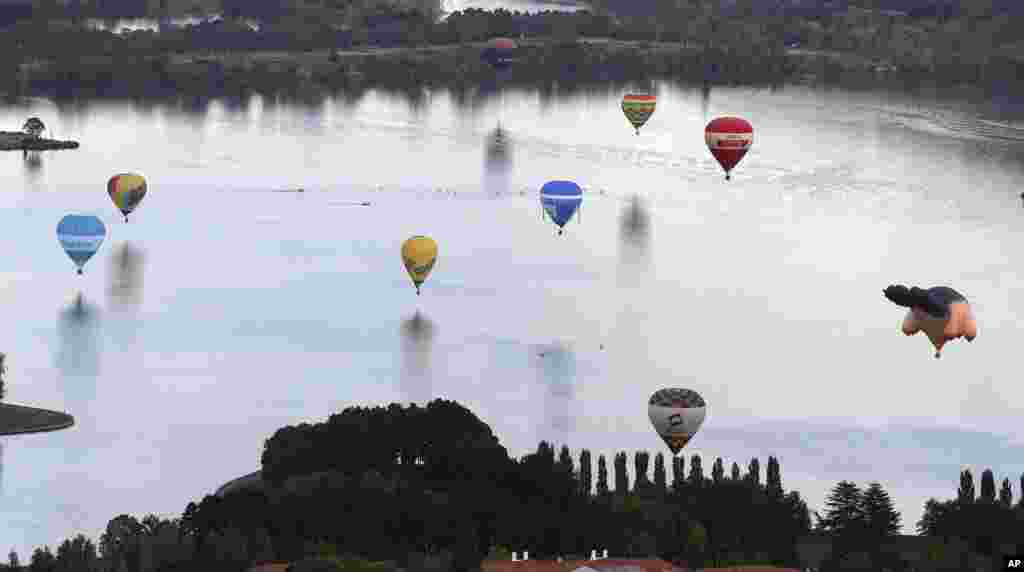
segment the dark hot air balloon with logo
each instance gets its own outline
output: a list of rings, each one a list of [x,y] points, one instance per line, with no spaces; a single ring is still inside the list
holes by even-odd
[[[672,452],[674,456],[687,445],[700,428],[705,418],[706,412],[706,404],[704,400],[696,391],[680,388],[667,388],[654,392],[649,401],[648,412],[650,420],[655,430]]]

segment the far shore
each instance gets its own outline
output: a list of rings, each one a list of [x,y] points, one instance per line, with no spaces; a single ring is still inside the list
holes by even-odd
[[[23,150],[46,150],[75,149],[79,147],[79,143],[75,141],[63,141],[41,138],[35,138],[24,133],[20,132],[0,131],[0,151]]]
[[[66,413],[31,407],[19,405],[0,403],[0,436],[48,432],[56,431],[68,428],[74,425],[74,418]]]

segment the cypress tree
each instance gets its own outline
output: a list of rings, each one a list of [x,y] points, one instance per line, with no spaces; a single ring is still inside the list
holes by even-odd
[[[574,474],[574,465],[569,448],[565,445],[563,445],[560,452],[558,463],[559,469],[564,473],[570,475]]]
[[[616,454],[614,461],[614,466],[615,492],[618,494],[625,494],[629,492],[629,485],[627,473],[627,454],[624,452],[620,452]]]
[[[666,489],[666,471],[663,452],[659,452],[655,455],[654,468],[654,482],[655,486],[659,492],[664,492]]]
[[[712,468],[712,482],[717,484],[721,483],[724,478],[724,468],[722,459],[719,456],[715,461]]]
[[[672,487],[674,491],[678,491],[679,489],[685,481],[685,456],[677,456],[673,455],[672,460],[673,475],[672,478]],[[1024,482],[1024,475],[1022,475],[1022,482]]]
[[[1019,481],[1021,493],[1020,499],[1018,501],[1018,506],[1024,509],[1024,473],[1021,474]]]
[[[760,486],[761,482],[760,467],[759,461],[755,456],[750,462],[748,466],[747,481],[753,485]]]
[[[583,449],[580,454],[579,466],[580,482],[580,490],[581,496],[588,497],[592,494],[592,465],[591,454],[589,450]]]
[[[647,487],[650,483],[648,475],[649,453],[641,451],[637,451],[634,455],[634,465],[635,469],[634,476],[634,491],[640,491]]]
[[[958,490],[958,501],[962,504],[972,504],[975,500],[975,490],[973,480],[973,476],[969,469],[962,471],[960,479],[960,486]]]
[[[596,486],[596,492],[598,496],[606,496],[609,492],[608,479],[608,475],[605,456],[601,454],[598,459],[598,472]]]
[[[731,468],[731,480],[735,481],[739,481],[741,478],[741,472],[739,467],[737,463],[733,461]]]
[[[769,495],[773,498],[780,498],[784,495],[781,481],[780,469],[778,461],[774,456],[769,456],[766,474],[766,489]]]
[[[991,469],[985,469],[982,474],[980,494],[980,501],[988,503],[994,503],[996,499],[996,493],[994,477]]]
[[[704,476],[701,463],[701,458],[697,453],[691,456],[691,461],[689,477],[689,484],[696,486],[702,485],[704,481]]]
[[[862,494],[860,490],[854,483],[847,481],[841,481],[833,489],[826,501],[827,510],[824,518],[816,515],[818,522],[816,526],[818,530],[839,534],[858,529],[864,521],[861,500]]]
[[[1012,491],[1009,479],[1004,477],[999,495],[999,501],[1005,508],[1012,508]]]
[[[901,528],[901,514],[895,511],[891,498],[878,482],[874,482],[861,494],[860,512],[864,519],[865,528],[876,536],[886,536],[899,535]]]

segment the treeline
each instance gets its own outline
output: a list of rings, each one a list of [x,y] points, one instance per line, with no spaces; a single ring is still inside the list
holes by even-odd
[[[999,545],[1013,545],[1017,554],[1024,552],[1024,473],[1019,478],[1022,495],[1015,504],[1009,478],[1004,478],[997,493],[994,475],[991,469],[986,469],[981,473],[980,494],[976,494],[973,475],[970,470],[964,470],[960,477],[960,485],[955,499],[940,501],[932,498],[926,502],[923,517],[916,526],[920,534],[936,536],[961,538],[969,541],[973,550],[979,553],[992,555]]]

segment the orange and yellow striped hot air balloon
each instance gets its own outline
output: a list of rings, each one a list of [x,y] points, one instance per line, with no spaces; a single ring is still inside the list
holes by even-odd
[[[111,199],[124,216],[127,223],[129,214],[137,208],[146,194],[147,186],[145,179],[139,174],[119,174],[114,176],[108,181],[107,190]]]
[[[438,252],[437,243],[429,237],[417,235],[410,238],[403,243],[401,253],[403,263],[416,288],[417,295],[419,295],[421,286],[435,265]]]
[[[648,95],[626,94],[621,103],[623,112],[627,118],[634,127],[638,136],[639,130],[648,120],[655,110],[656,104],[656,96],[652,95]]]

